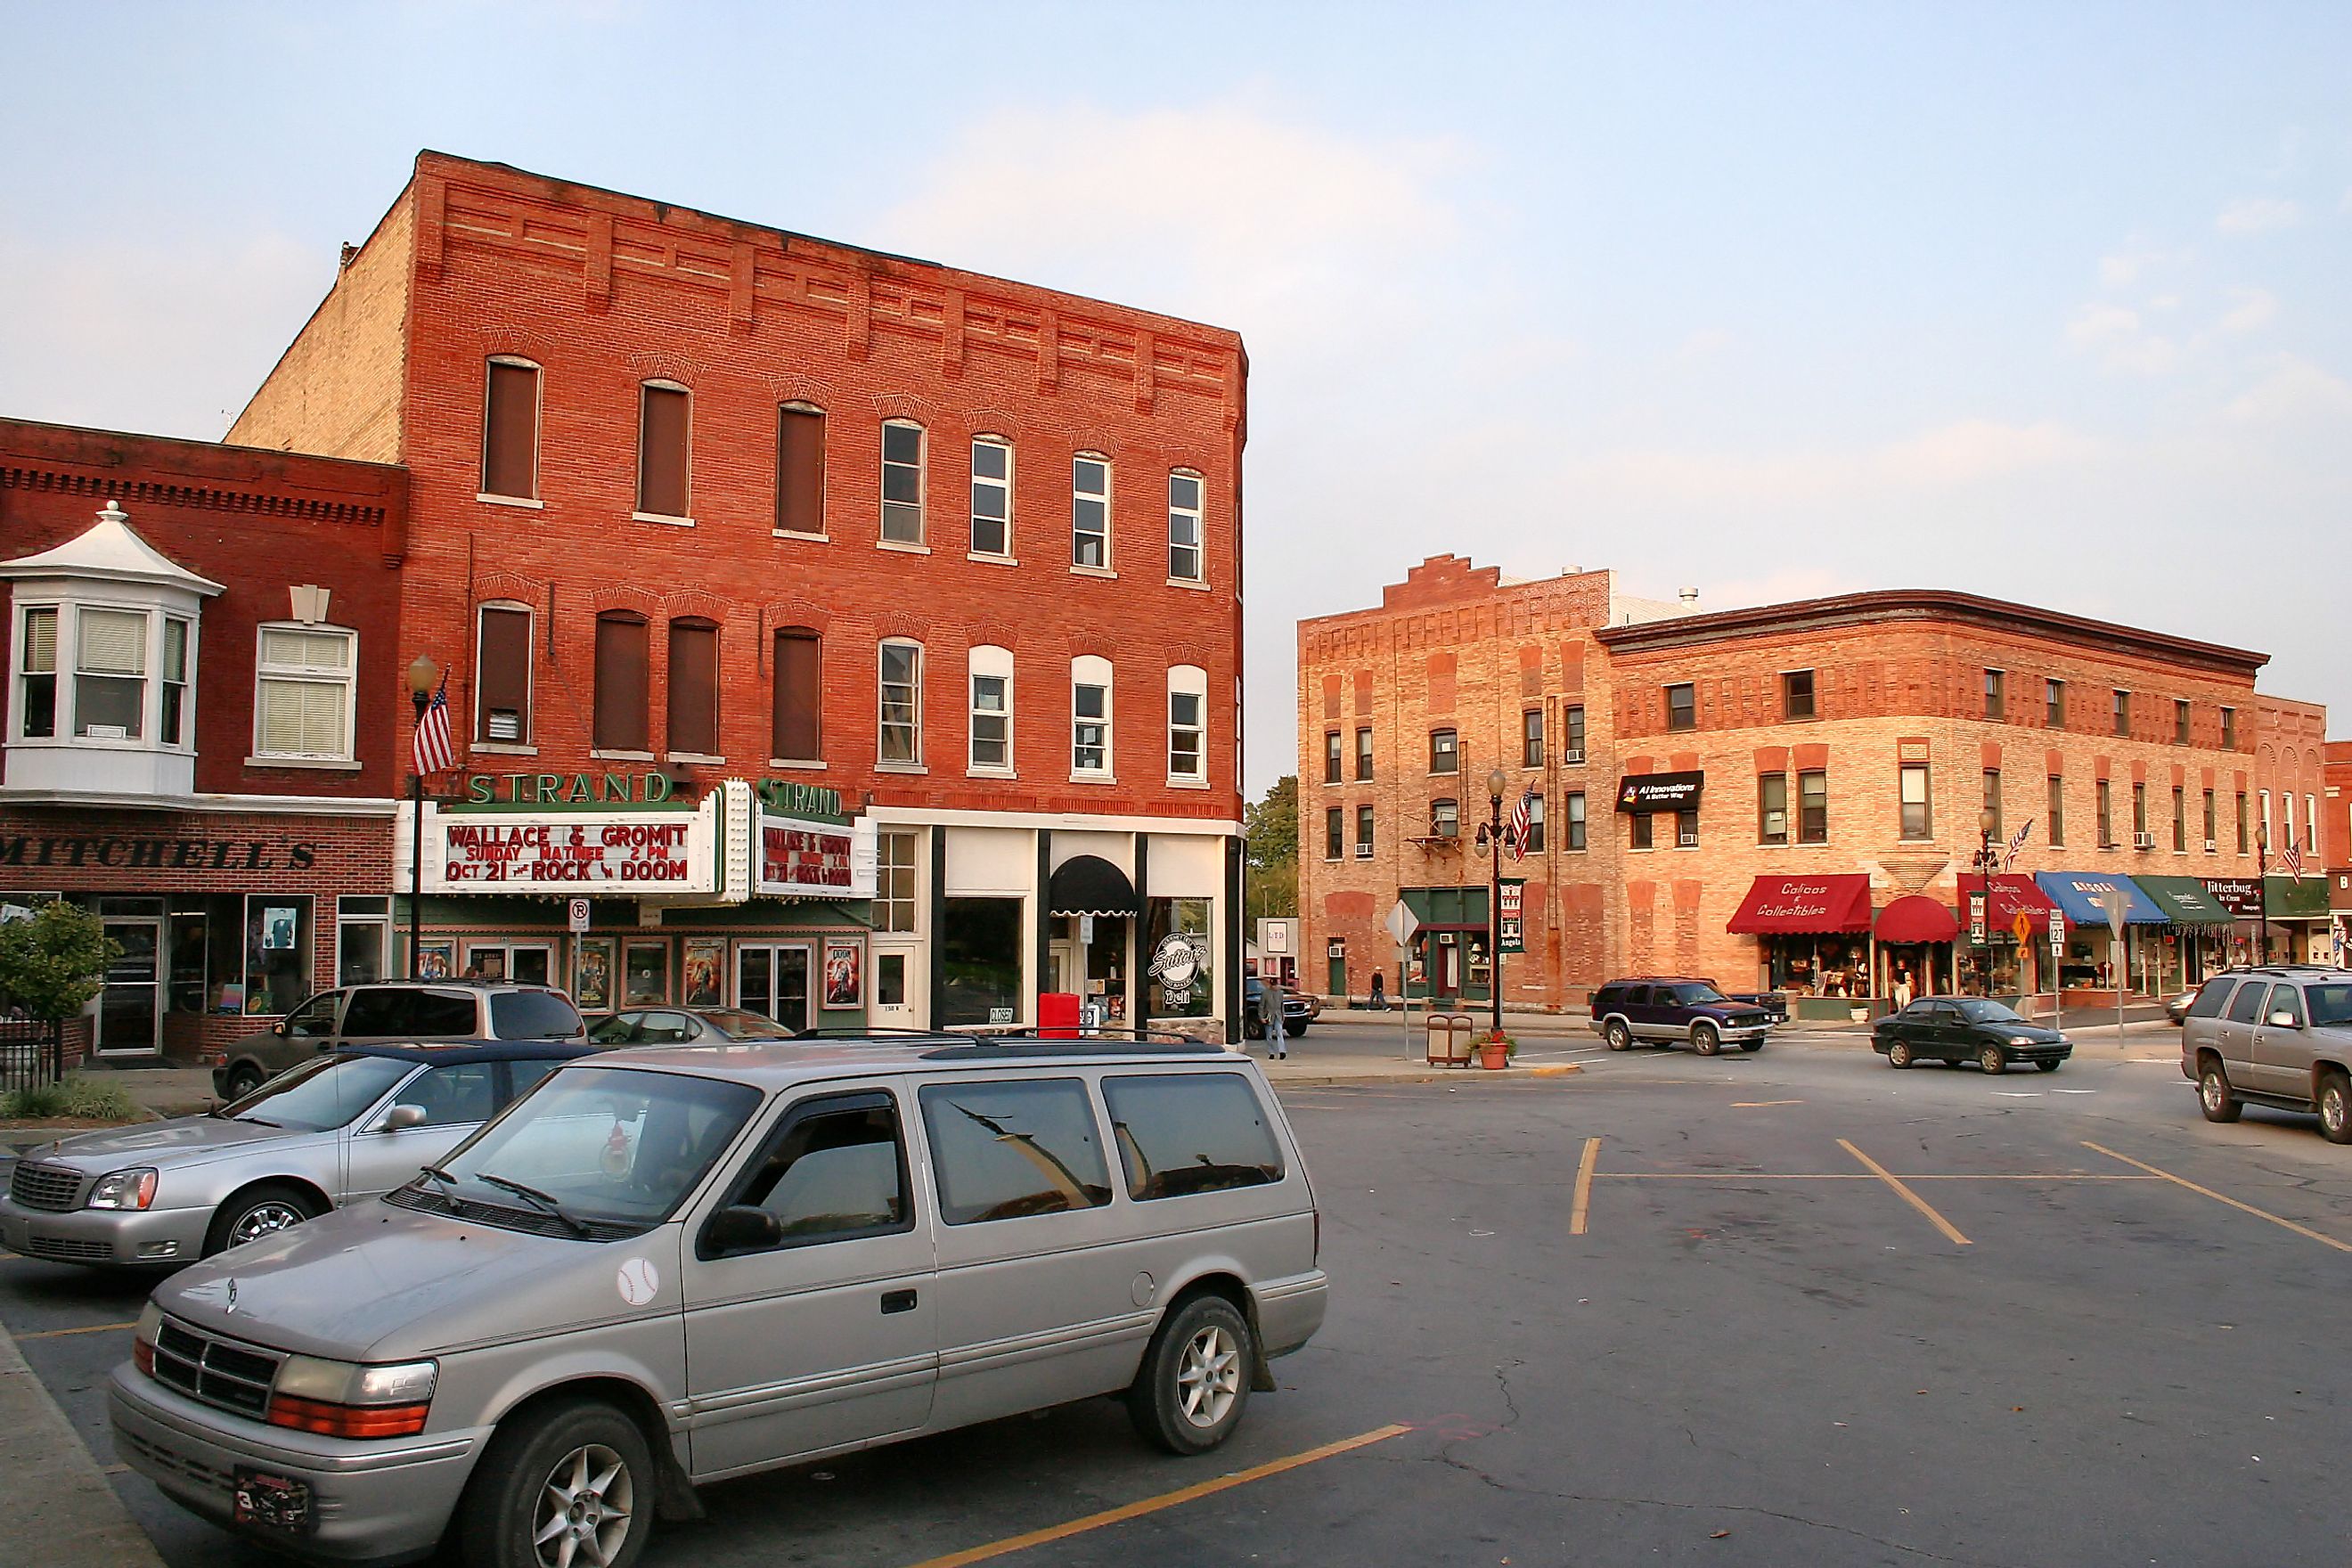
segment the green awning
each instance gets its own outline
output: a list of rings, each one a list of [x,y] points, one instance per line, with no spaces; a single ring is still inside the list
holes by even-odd
[[[2160,908],[2176,927],[2229,927],[2235,919],[2205,887],[2200,878],[2135,874],[2132,879]]]
[[[2329,918],[2329,889],[2326,877],[2323,875],[2301,879],[2272,875],[2265,879],[2265,906],[2268,918],[2274,920],[2325,920]]]

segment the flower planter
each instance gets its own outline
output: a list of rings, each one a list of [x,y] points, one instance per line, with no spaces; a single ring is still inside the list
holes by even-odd
[[[1482,1042],[1479,1047],[1480,1064],[1484,1070],[1504,1070],[1508,1065],[1509,1048],[1506,1044],[1498,1042]]]

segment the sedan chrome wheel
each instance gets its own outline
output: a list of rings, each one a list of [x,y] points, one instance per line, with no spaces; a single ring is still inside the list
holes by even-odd
[[[309,1216],[287,1201],[272,1199],[256,1205],[243,1212],[229,1229],[231,1245],[238,1245],[286,1229],[301,1223]]]
[[[1241,1348],[1221,1325],[1212,1324],[1200,1329],[1185,1345],[1176,1377],[1180,1406],[1185,1418],[1197,1427],[1213,1427],[1223,1420],[1238,1397],[1241,1384]]]
[[[611,1563],[629,1534],[634,1509],[634,1487],[628,1466],[616,1451],[601,1444],[589,1442],[561,1458],[543,1482],[533,1521],[532,1542],[539,1562],[547,1568],[572,1568],[576,1562],[600,1568]]]

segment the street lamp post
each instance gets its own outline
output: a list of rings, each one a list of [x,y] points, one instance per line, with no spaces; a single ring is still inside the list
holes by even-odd
[[[410,783],[412,841],[410,892],[408,978],[412,981],[421,979],[421,872],[422,861],[424,778],[413,757]],[[440,679],[440,669],[429,656],[420,654],[407,668],[406,677],[410,689],[415,723],[421,727]]]
[[[1999,856],[1993,846],[1993,816],[1988,809],[1979,815],[1979,846],[1971,862],[1981,881],[1984,918],[1980,922],[1971,910],[1971,936],[1979,955],[1980,994],[1989,996],[1990,992],[1990,910],[1993,879],[1999,865]]]
[[[2256,883],[2261,963],[2266,966],[2270,963],[2270,942],[2267,889],[2268,845],[2267,824],[2257,828],[2257,875]]]
[[[1479,827],[1476,843],[1491,860],[1487,927],[1492,1037],[1499,1039],[1503,1035],[1499,900],[1503,836],[1502,804],[1508,779],[1500,766],[1491,769],[1486,780],[1490,799],[1490,820]]]

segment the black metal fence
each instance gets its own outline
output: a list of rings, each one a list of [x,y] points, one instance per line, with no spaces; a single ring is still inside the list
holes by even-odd
[[[16,1018],[0,1018],[0,1096],[55,1084],[62,1078],[61,1030],[56,1022]]]

